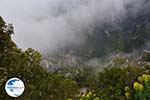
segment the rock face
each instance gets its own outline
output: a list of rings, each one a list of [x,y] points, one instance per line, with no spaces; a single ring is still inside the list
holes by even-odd
[[[150,50],[144,50],[142,56],[141,55],[139,62],[138,60],[138,65],[145,70],[145,73],[150,73]]]
[[[150,62],[150,50],[144,50],[142,57],[143,60],[149,62]]]
[[[55,58],[55,60],[52,56],[52,58],[48,60],[49,59],[43,59],[42,63],[41,64],[42,66],[47,68],[48,70],[52,72],[59,71],[66,69],[73,68],[81,65],[83,66],[90,67],[97,70],[98,68],[99,70],[106,67],[116,66],[120,66],[125,67],[131,64],[137,64],[143,68],[145,67],[147,67],[145,68],[150,67],[150,51],[148,50],[144,50],[141,56],[140,56],[139,52],[137,52],[129,54],[120,53],[112,54],[112,55],[105,58],[104,59],[100,58],[90,59],[86,61],[76,56],[75,56],[68,54],[64,55],[60,57]]]
[[[60,69],[60,66],[57,64],[51,62],[51,61],[44,59],[43,59],[41,63],[42,66],[47,68],[48,70],[52,72],[56,71]]]
[[[73,67],[77,65],[77,61],[75,57],[68,54],[69,55],[65,55],[62,60],[60,60],[58,64],[61,66],[66,67]]]
[[[43,59],[41,63],[42,66],[47,68],[48,69],[50,70],[48,71],[58,71],[59,70],[68,68],[77,66],[79,64],[78,59],[74,56],[68,54],[64,56],[59,58],[60,59],[55,60],[57,59],[50,61],[52,60]]]

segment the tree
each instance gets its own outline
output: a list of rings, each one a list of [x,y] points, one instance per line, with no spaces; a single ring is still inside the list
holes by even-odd
[[[14,77],[18,77],[19,78],[24,82],[25,86],[25,90],[22,96],[18,97],[17,100],[25,100],[29,99],[36,100],[40,99],[41,100],[49,100],[47,99],[54,100],[60,100],[70,98],[68,97],[75,98],[75,94],[79,93],[78,92],[78,88],[76,82],[73,81],[60,76],[59,75],[58,73],[52,73],[48,72],[45,68],[41,66],[41,54],[37,51],[31,48],[28,48],[28,49],[24,51],[19,48],[17,48],[16,44],[11,40],[11,36],[13,33],[13,28],[11,24],[6,24],[0,16],[0,99],[3,100],[12,100],[12,98],[7,95],[4,89],[6,81],[10,78]]]

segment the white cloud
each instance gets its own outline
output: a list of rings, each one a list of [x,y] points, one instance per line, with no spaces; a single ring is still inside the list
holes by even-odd
[[[117,20],[121,20],[127,16],[127,12],[135,12],[135,14],[139,11],[143,4],[144,0],[10,0],[0,0],[0,15],[7,21],[5,22],[13,23],[13,24],[15,28],[15,34],[13,38],[20,47],[25,48],[31,47],[37,49],[41,51],[47,50],[52,51],[56,49],[58,47],[72,43],[80,43],[83,39],[83,35],[82,33],[83,29],[89,29],[93,27],[96,22],[102,23],[105,22],[115,23]],[[126,9],[126,8],[129,4],[130,6],[130,10]]]

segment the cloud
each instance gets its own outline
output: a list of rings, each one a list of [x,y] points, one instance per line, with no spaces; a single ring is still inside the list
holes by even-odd
[[[0,0],[0,15],[7,21],[5,22],[13,23],[15,30],[15,35],[13,35],[13,38],[16,42],[19,47],[26,48],[31,47],[40,50],[41,52],[48,51],[50,52],[55,50],[61,47],[71,44],[77,44],[81,43],[84,39],[84,37],[83,30],[87,29],[87,31],[91,31],[94,26],[96,22],[97,23],[101,24],[106,22],[109,23],[115,23],[122,20],[128,16],[128,14],[135,15],[145,6],[144,4],[145,0],[10,0]]]

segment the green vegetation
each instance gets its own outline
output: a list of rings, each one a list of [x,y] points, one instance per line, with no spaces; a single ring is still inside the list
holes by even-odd
[[[100,98],[95,96],[97,95],[95,94],[94,94],[91,92],[90,92],[86,94],[82,94],[79,100],[100,100]]]
[[[143,74],[143,75],[138,77],[138,83],[136,80],[133,84],[133,87],[129,88],[127,85],[125,88],[125,95],[128,100],[149,100],[150,98],[150,94],[149,96],[150,90],[150,75],[148,74]]]
[[[125,66],[122,66],[126,60],[125,58],[118,58],[114,60],[116,66],[111,66],[102,70],[95,72],[92,68],[88,67],[75,67],[62,70],[58,71],[50,72],[45,67],[41,66],[41,54],[37,51],[29,47],[27,50],[22,50],[16,46],[16,44],[12,41],[11,36],[13,33],[13,28],[11,24],[6,24],[0,16],[0,100],[10,100],[14,99],[10,97],[6,94],[4,87],[6,82],[9,78],[16,77],[20,78],[25,84],[25,90],[22,96],[19,97],[15,100],[128,100],[126,99],[133,100],[150,100],[150,77],[149,79],[150,71],[150,66],[143,62],[149,63],[150,59],[150,55],[145,53],[143,57],[140,64],[137,63],[133,64],[129,64]],[[141,39],[137,39],[142,36],[140,36],[139,32],[144,32],[144,34],[148,34],[148,31],[143,28],[137,32],[138,37],[136,38],[134,46],[139,45]],[[97,51],[92,51],[92,56],[97,55],[98,50],[102,48],[96,48]],[[85,93],[80,93],[82,88],[86,88]],[[118,45],[120,46],[116,48],[124,49],[124,46]],[[105,51],[110,50],[107,48],[103,49],[105,55]],[[127,42],[133,42],[132,40]],[[135,35],[134,33],[130,35]],[[128,50],[130,48],[127,48],[127,52]],[[98,54],[99,56],[102,54]],[[92,42],[97,43],[99,42]],[[92,45],[98,45],[94,44]],[[100,40],[95,40],[98,41]],[[123,42],[118,42],[121,43]]]
[[[7,95],[4,88],[5,86],[6,81],[10,78],[15,77],[17,77],[24,81],[25,85],[25,91],[23,95],[16,100],[30,100],[28,99],[35,100],[49,100],[47,99],[54,100],[58,100],[67,99],[68,97],[75,98],[75,94],[78,94],[78,86],[77,86],[75,81],[67,79],[62,76],[60,76],[57,74],[46,71],[47,70],[40,66],[41,58],[41,56],[39,52],[35,50],[30,48],[24,51],[17,47],[13,41],[11,39],[11,34],[13,34],[13,29],[12,25],[6,25],[6,24],[0,16],[0,95],[0,100],[11,100],[12,98]]]

